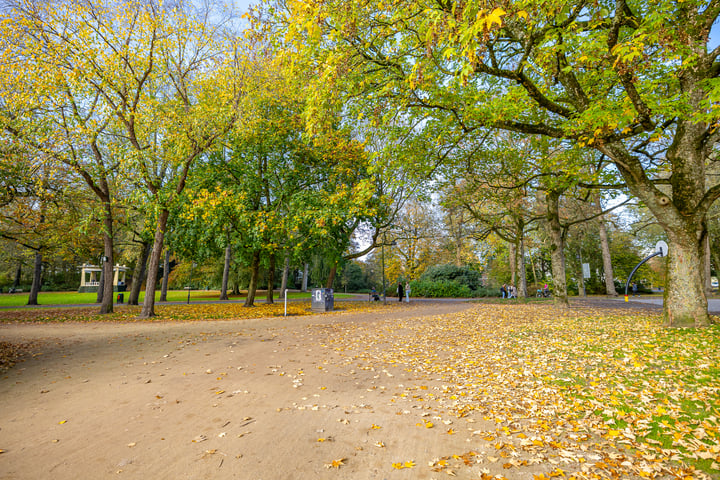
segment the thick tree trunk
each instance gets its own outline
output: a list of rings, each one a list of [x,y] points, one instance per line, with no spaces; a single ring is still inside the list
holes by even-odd
[[[159,301],[166,302],[167,300],[167,294],[169,278],[170,264],[170,253],[169,249],[166,249],[164,257],[163,268],[163,275],[161,289],[161,293]]]
[[[667,326],[678,327],[699,327],[708,325],[707,301],[704,282],[704,261],[703,242],[697,239],[697,235],[693,232],[689,233],[682,233],[670,232],[669,236],[668,271],[667,285],[664,295],[664,307]]]
[[[223,276],[221,290],[220,300],[228,300],[228,288],[229,276],[232,253],[231,245],[228,243],[225,250],[225,258],[223,272]]]
[[[274,252],[270,254],[269,260],[268,277],[268,281],[266,299],[266,304],[274,304],[274,292],[275,270],[276,256]]]
[[[328,277],[325,288],[333,288],[333,286],[335,278],[337,271],[337,263],[334,263],[331,268]]]
[[[521,232],[521,236],[519,242],[518,255],[518,259],[519,292],[520,297],[527,298],[528,294],[525,255],[524,238]]]
[[[160,211],[157,223],[152,251],[148,268],[145,296],[143,306],[139,318],[150,318],[155,316],[154,307],[156,286],[160,260],[162,254],[165,234],[167,226],[167,222],[169,215],[169,210],[163,207]]]
[[[37,302],[38,294],[41,290],[42,270],[42,255],[38,250],[35,254],[32,284],[29,296],[27,305],[38,305],[38,300]]]
[[[547,218],[546,225],[550,242],[551,262],[554,304],[561,306],[568,306],[567,286],[566,279],[564,248],[564,237],[559,218],[559,203],[560,193],[552,191],[547,193],[546,198]]]
[[[303,292],[307,292],[308,286],[308,277],[309,265],[310,264],[306,263],[304,265],[304,269],[302,283],[302,287],[301,291]]]
[[[145,278],[147,263],[151,251],[152,245],[148,242],[143,242],[141,245],[141,250],[133,275],[131,289],[129,293],[128,304],[131,305],[138,305],[139,296],[142,284]]]
[[[707,126],[691,115],[685,118],[679,117],[676,121],[674,138],[665,155],[666,162],[671,166],[670,191],[658,189],[646,175],[640,160],[633,156],[621,143],[608,143],[600,145],[601,150],[613,159],[632,193],[644,202],[664,229],[668,239],[668,273],[664,301],[664,317],[667,325],[673,327],[704,327],[710,324],[704,285],[705,273],[704,239],[707,233],[705,222],[708,210],[715,199],[711,197],[706,198],[705,176],[705,165],[710,147],[707,143]],[[688,70],[677,78],[692,107],[691,111],[703,111],[706,94],[694,72]]]
[[[256,249],[253,253],[251,268],[251,275],[250,282],[246,299],[244,306],[249,307],[254,306],[254,301],[257,289],[259,273],[260,261],[260,251]]]
[[[288,277],[289,275],[289,269],[290,255],[286,253],[281,281],[281,285],[279,297],[280,299],[284,299],[286,294]]]

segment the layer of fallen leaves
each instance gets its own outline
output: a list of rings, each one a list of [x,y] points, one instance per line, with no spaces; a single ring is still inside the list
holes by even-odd
[[[0,372],[3,372],[9,369],[13,366],[23,357],[31,353],[35,346],[33,343],[13,343],[5,341],[0,341]]]
[[[401,366],[414,374],[422,385],[407,386],[398,398],[415,398],[438,411],[453,413],[458,418],[478,416],[497,425],[494,431],[474,431],[469,441],[493,442],[496,452],[470,458],[465,465],[483,462],[513,478],[512,470],[532,464],[534,478],[706,478],[720,475],[720,326],[691,331],[663,328],[660,316],[651,311],[564,309],[534,305],[482,305],[464,313],[438,317],[395,321],[351,328],[325,328],[329,338],[328,346],[347,359],[347,363],[377,370],[383,366]],[[429,462],[433,471],[442,471],[450,467],[451,456]],[[490,469],[480,470],[481,478],[492,478]],[[453,469],[463,468],[463,463],[457,462]]]
[[[261,301],[254,307],[246,307],[239,303],[214,303],[167,305],[156,305],[155,310],[156,316],[150,319],[142,319],[138,318],[142,306],[115,305],[113,313],[102,315],[98,313],[100,307],[62,308],[30,308],[0,311],[0,323],[51,323],[74,322],[147,322],[214,320],[238,320],[285,316],[285,307],[283,303],[266,304]],[[384,308],[380,305],[367,302],[335,302],[335,312],[374,310]],[[287,313],[289,317],[315,314],[310,310],[310,301],[290,301],[287,306]]]

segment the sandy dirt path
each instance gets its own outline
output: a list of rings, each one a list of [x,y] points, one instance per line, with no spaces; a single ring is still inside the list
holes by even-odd
[[[39,342],[34,355],[0,376],[0,479],[97,479],[101,478],[224,479],[370,479],[401,478],[428,479],[440,476],[426,466],[430,460],[467,451],[483,446],[469,431],[494,427],[477,418],[450,418],[421,399],[406,395],[407,390],[442,388],[407,371],[403,365],[373,365],[353,359],[353,348],[362,351],[363,345],[351,345],[341,351],[326,341],[335,329],[369,328],[399,319],[421,319],[466,310],[470,306],[462,303],[427,303],[380,311],[238,321],[140,324],[0,325],[0,339],[15,342]],[[480,478],[476,467],[461,470],[456,478]],[[418,467],[397,469],[390,466],[413,461]],[[429,421],[442,427],[431,431],[420,427]],[[453,428],[463,434],[447,435],[447,430]]]

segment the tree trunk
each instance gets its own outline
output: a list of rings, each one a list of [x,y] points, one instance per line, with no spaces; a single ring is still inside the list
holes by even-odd
[[[607,231],[604,218],[600,216],[597,221],[599,233],[603,263],[603,269],[605,280],[606,295],[617,298],[618,294],[615,288],[611,255]],[[599,194],[596,197],[596,203],[598,211],[602,211],[602,207],[600,203]]]
[[[275,270],[276,256],[274,252],[270,254],[269,260],[268,277],[268,282],[266,298],[266,304],[274,304],[274,292]]]
[[[244,306],[249,307],[254,306],[254,301],[257,288],[259,274],[260,258],[260,251],[256,249],[253,253],[251,268],[251,275],[250,282],[246,299]]]
[[[105,203],[104,234],[103,233],[104,245],[104,254],[107,259],[102,265],[104,281],[101,286],[103,291],[102,296],[102,301],[100,309],[100,314],[107,314],[113,312],[114,273],[113,232],[113,224],[112,213],[109,198]]]
[[[101,270],[99,274],[100,275],[98,289],[96,293],[96,299],[95,303],[101,304],[104,296],[104,287],[105,281],[104,264],[105,262],[101,260],[100,265]]]
[[[229,300],[228,295],[228,287],[230,267],[232,255],[232,250],[229,242],[225,250],[225,259],[224,264],[222,284],[221,291],[220,300]]]
[[[533,279],[535,287],[536,288],[538,288],[539,284],[534,261],[532,255],[530,255],[530,261],[533,275]],[[532,292],[533,295],[535,295],[535,292]]]
[[[309,263],[305,263],[304,266],[303,278],[302,283],[302,292],[307,292],[308,283],[308,279]]]
[[[13,291],[17,290],[19,287],[21,281],[22,269],[22,262],[18,262],[18,265],[16,270],[15,279],[14,279],[12,287]]]
[[[546,196],[546,204],[547,212],[546,225],[550,241],[551,261],[553,292],[554,303],[559,306],[568,306],[567,285],[566,280],[564,246],[564,237],[559,218],[559,203],[560,193],[553,191],[549,191]]]
[[[668,237],[669,242],[667,286],[664,293],[664,307],[666,318],[666,325],[674,327],[698,327],[707,325],[707,299],[705,295],[704,275],[704,254],[701,241],[699,241],[694,233],[681,233],[671,232]]]
[[[170,253],[169,249],[166,249],[164,257],[163,268],[163,276],[161,289],[161,293],[159,301],[166,302],[167,300],[167,294],[169,278],[170,264],[169,266],[170,260]]]
[[[148,258],[150,254],[152,246],[149,242],[143,242],[141,245],[141,250],[133,275],[131,289],[128,300],[128,305],[138,305],[140,290],[145,277]]]
[[[325,288],[333,288],[333,286],[335,278],[337,271],[337,263],[334,263],[331,268],[328,277]]]
[[[516,272],[517,268],[516,245],[511,242],[508,243],[509,257],[510,279],[510,285],[516,285]]]
[[[284,299],[286,294],[288,277],[289,275],[289,269],[290,255],[286,253],[284,264],[283,272],[281,282],[281,286],[279,298]]]
[[[659,189],[648,179],[639,161],[620,143],[601,144],[600,149],[612,158],[632,193],[645,203],[663,228],[668,238],[668,273],[663,306],[666,325],[673,327],[702,327],[710,325],[705,292],[705,270],[704,239],[707,233],[706,224],[707,209],[712,205],[709,196],[706,200],[705,173],[706,151],[704,145],[707,133],[705,125],[691,116],[687,118],[678,117],[675,129],[675,135],[665,155],[666,160],[672,167],[669,179],[671,193]],[[704,90],[696,82],[696,77],[688,73],[678,78],[691,103],[699,111],[703,110]]]
[[[36,251],[34,260],[34,264],[32,284],[29,296],[27,305],[38,305],[37,298],[41,288],[42,274],[42,254],[38,251]]]
[[[154,308],[155,300],[155,293],[160,260],[162,254],[165,234],[169,215],[169,210],[166,208],[162,208],[159,213],[151,256],[148,271],[145,296],[143,306],[139,318],[150,318],[155,316]]]
[[[524,298],[528,298],[528,293],[526,273],[525,252],[524,242],[524,238],[521,233],[519,244],[518,252],[519,288],[519,296]]]

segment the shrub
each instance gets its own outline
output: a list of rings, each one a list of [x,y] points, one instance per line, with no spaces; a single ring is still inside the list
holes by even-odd
[[[418,280],[436,282],[447,281],[451,281],[465,286],[474,291],[481,288],[481,276],[478,272],[466,266],[459,267],[452,264],[446,264],[444,265],[438,265],[429,267],[421,276]]]
[[[435,281],[424,280],[420,280],[411,282],[411,294],[414,296],[426,297],[430,298],[453,297],[466,298],[475,296],[473,292],[467,285],[462,285],[457,282],[445,280]]]

